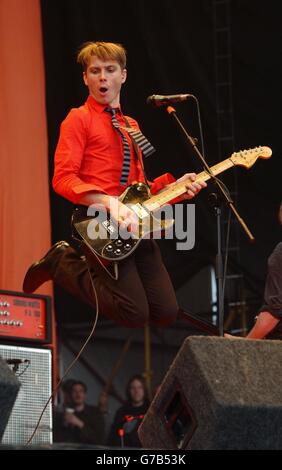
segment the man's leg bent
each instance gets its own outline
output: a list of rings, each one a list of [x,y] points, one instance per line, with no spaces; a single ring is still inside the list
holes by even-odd
[[[136,254],[136,265],[143,285],[145,290],[149,306],[150,314],[150,323],[151,323],[157,326],[167,326],[171,324],[176,320],[179,309],[174,289],[168,273],[163,263],[160,251],[157,243],[153,240],[143,240],[141,249]]]
[[[118,280],[112,279],[109,275],[97,261],[93,264],[93,258],[87,261],[82,258],[72,249],[63,253],[53,272],[53,280],[71,294],[94,307],[96,306],[96,299],[89,273],[89,270],[97,293],[99,308],[99,312],[121,325],[133,328],[142,327],[147,321],[149,314],[149,307],[145,291],[136,268],[134,257],[131,257],[118,265],[119,275]],[[89,267],[88,271],[87,262]]]

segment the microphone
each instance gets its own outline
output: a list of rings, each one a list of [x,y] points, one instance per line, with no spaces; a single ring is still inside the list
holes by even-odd
[[[153,106],[158,107],[167,105],[180,102],[185,101],[191,98],[194,98],[194,95],[188,94],[180,94],[176,95],[165,95],[167,96],[159,95],[152,95],[147,98],[146,103]]]

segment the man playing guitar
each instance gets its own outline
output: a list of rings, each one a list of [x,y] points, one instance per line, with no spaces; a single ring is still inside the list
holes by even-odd
[[[119,44],[100,42],[84,44],[78,55],[78,62],[83,66],[83,80],[89,91],[88,99],[81,107],[72,109],[63,122],[55,155],[55,167],[53,181],[53,187],[56,192],[75,204],[85,206],[97,205],[111,211],[111,217],[121,227],[127,227],[136,222],[132,209],[116,198],[133,182],[147,182],[143,169],[141,145],[136,145],[125,128],[140,129],[135,119],[124,116],[120,108],[120,91],[127,78],[125,49]],[[43,258],[29,268],[24,279],[23,290],[28,293],[35,291],[43,282],[51,279],[72,294],[95,307],[95,297],[92,285],[93,280],[98,297],[100,312],[120,324],[129,327],[142,327],[147,321],[158,326],[165,326],[174,322],[179,311],[172,283],[162,261],[159,249],[155,241],[151,239],[142,240],[132,255],[119,263],[118,279],[110,277],[100,262],[93,263],[93,258],[86,248],[86,258],[91,267],[91,281],[86,261],[69,244],[63,241],[56,243]],[[184,184],[185,192],[181,195],[181,199],[191,199],[206,185],[205,181],[196,181],[196,175],[191,173],[184,176],[177,181]],[[156,194],[176,183],[174,177],[168,173],[155,179],[150,186],[150,194]]]

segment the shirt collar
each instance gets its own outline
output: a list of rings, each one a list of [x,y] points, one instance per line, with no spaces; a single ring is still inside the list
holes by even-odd
[[[93,97],[94,96],[89,95],[87,101],[87,102],[96,112],[101,113],[105,111],[105,109],[109,108],[111,106],[107,105],[101,104],[96,101]],[[118,113],[122,114],[120,107],[116,108],[115,108]]]

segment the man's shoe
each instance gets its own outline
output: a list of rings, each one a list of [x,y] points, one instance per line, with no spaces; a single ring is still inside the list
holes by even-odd
[[[32,293],[45,282],[52,279],[52,269],[57,258],[57,255],[64,252],[67,249],[71,247],[66,241],[60,241],[55,244],[50,249],[43,258],[31,265],[26,273],[23,284],[23,292],[28,293]]]

